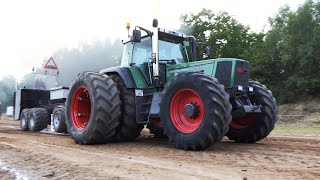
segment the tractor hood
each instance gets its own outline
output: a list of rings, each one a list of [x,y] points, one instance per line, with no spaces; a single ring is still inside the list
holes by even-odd
[[[173,65],[167,65],[167,80],[180,73],[185,72],[198,72],[203,73],[217,79],[222,84],[227,88],[231,88],[235,86],[235,85],[248,86],[249,74],[249,63],[244,60],[232,58],[220,58],[216,59],[212,59],[193,62],[189,63],[185,63]]]

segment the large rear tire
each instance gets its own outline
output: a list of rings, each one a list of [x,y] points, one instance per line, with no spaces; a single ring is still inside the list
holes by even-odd
[[[25,108],[27,109],[23,109],[20,116],[20,126],[21,130],[25,131],[29,131],[28,122],[29,122],[29,118],[31,110],[30,108]]]
[[[48,111],[46,109],[42,108],[32,108],[30,112],[29,120],[28,122],[28,126],[30,131],[34,131],[35,132],[40,131],[47,127],[47,126],[49,123],[50,119],[50,115]]]
[[[66,112],[67,118],[66,122],[70,136],[76,143],[83,144],[98,144],[105,143],[110,140],[111,137],[114,136],[119,125],[119,118],[121,114],[120,105],[121,103],[118,90],[115,83],[110,77],[101,75],[93,72],[83,72],[76,77],[70,87],[70,91],[66,103]]]
[[[52,125],[55,131],[59,133],[67,133],[67,126],[65,122],[65,114],[66,108],[62,106],[60,106],[56,107],[53,111],[53,123]]]
[[[118,142],[135,140],[140,134],[141,130],[143,129],[143,125],[140,125],[136,123],[136,113],[135,94],[134,89],[127,89],[122,79],[119,75],[115,74],[111,74],[109,75],[112,79],[117,85],[117,87],[120,92],[120,99],[122,103],[121,106],[121,111],[122,113],[119,120],[120,124],[116,134],[112,139],[114,141]]]
[[[231,120],[231,105],[229,102],[229,95],[225,92],[224,87],[215,79],[203,74],[194,72],[186,72],[173,77],[166,85],[161,95],[162,96],[160,104],[160,114],[161,124],[164,129],[164,133],[169,137],[169,141],[174,144],[178,148],[188,150],[200,150],[205,149],[222,139],[228,129],[228,126]]]
[[[257,115],[252,114],[240,119],[233,119],[229,126],[229,130],[226,136],[231,140],[242,143],[253,143],[262,139],[268,136],[270,132],[274,129],[275,124],[277,121],[277,112],[278,110],[275,98],[273,96],[271,91],[267,89],[267,87],[263,85],[256,81],[249,81],[249,85],[254,88],[254,94],[250,98],[251,103],[254,103],[258,105],[262,105],[261,109],[262,113]]]

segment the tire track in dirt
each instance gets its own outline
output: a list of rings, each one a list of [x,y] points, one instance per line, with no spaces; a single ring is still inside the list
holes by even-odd
[[[152,169],[157,169],[158,172],[163,171],[167,173],[161,178],[169,178],[176,173],[179,175],[177,177],[183,178],[184,176],[189,177],[208,178],[213,177],[217,177],[225,179],[229,179],[234,176],[226,175],[223,170],[220,174],[217,170],[213,173],[208,169],[201,167],[196,167],[190,164],[179,165],[175,162],[170,162],[166,161],[156,158],[151,159],[146,157],[140,156],[136,156],[132,157],[125,154],[120,154],[116,153],[108,154],[102,151],[90,151],[79,149],[54,145],[43,143],[36,143],[36,141],[30,140],[21,143],[17,146],[10,146],[16,149],[22,149],[25,145],[30,144],[34,144],[33,148],[38,149],[38,156],[45,156],[46,158],[41,158],[41,162],[38,162],[39,158],[34,158],[34,155],[26,160],[34,159],[33,162],[35,164],[40,164],[45,167],[53,167],[53,163],[46,164],[42,162],[49,162],[60,160],[74,164],[81,163],[81,167],[89,167],[93,165],[95,160],[99,162],[100,165],[104,165],[102,169],[98,166],[94,169],[101,171],[105,170],[106,165],[109,170],[112,169],[113,174],[123,175],[123,170],[132,171],[138,171]],[[129,173],[124,177],[132,179],[141,179],[135,174]],[[144,175],[140,178],[146,178],[151,179],[157,175],[152,173],[150,174],[153,175],[148,178],[148,176]],[[7,145],[7,143],[0,142],[0,146],[3,145]],[[63,167],[63,166],[59,168],[65,169],[71,167]],[[194,169],[192,172],[187,171],[190,169]],[[54,158],[48,158],[49,154]],[[60,154],[56,154],[55,152],[60,152]],[[139,168],[134,168],[134,166],[138,166]],[[76,154],[78,158],[74,158]],[[121,170],[117,170],[120,166]],[[116,167],[116,169],[112,168]]]
[[[107,176],[111,179],[166,179],[170,178],[181,179],[241,179],[246,176],[249,179],[315,179],[320,177],[320,138],[302,137],[295,138],[281,137],[270,137],[256,144],[239,144],[226,140],[205,151],[199,151],[195,152],[178,150],[168,144],[167,140],[156,140],[144,131],[142,136],[136,142],[122,143],[112,143],[104,145],[84,146],[75,144],[69,137],[19,131],[15,124],[6,124],[6,128],[2,126],[2,122],[0,122],[0,157],[17,169],[23,172],[28,172],[30,176],[40,179],[47,175],[53,179],[78,178],[80,179],[87,178],[105,179]]]

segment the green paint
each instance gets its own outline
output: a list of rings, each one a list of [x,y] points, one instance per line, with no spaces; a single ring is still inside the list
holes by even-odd
[[[213,76],[211,77],[215,77],[216,76],[217,64],[218,61],[215,61],[212,73]]]
[[[229,88],[233,87],[234,83],[235,72],[236,68],[236,60],[233,60],[232,64],[232,68],[231,75],[230,84]]]
[[[202,60],[204,61],[199,61],[187,63],[177,64],[172,65],[168,64],[167,67],[167,80],[171,79],[174,76],[180,73],[185,72],[202,72],[210,76],[213,76],[213,69],[215,62],[214,60]]]
[[[201,71],[205,72],[203,73],[212,77],[216,77],[217,63],[219,62],[228,61],[232,62],[232,68],[230,76],[231,76],[230,83],[230,84],[227,88],[232,88],[234,84],[234,79],[236,67],[236,62],[239,61],[244,61],[240,59],[230,58],[219,58],[217,59],[212,59],[187,63],[171,65],[167,65],[167,80],[171,79],[171,78],[179,73],[186,72],[194,72]]]
[[[140,72],[134,67],[129,67],[130,70],[135,82],[138,89],[147,89],[148,87],[146,82],[144,78]]]
[[[228,88],[232,88],[234,86],[234,82],[236,69],[236,65],[237,61],[245,61],[245,60],[233,58],[219,58],[214,60],[216,60],[215,68],[213,74],[216,74],[216,70],[217,62],[226,61],[231,61],[232,63],[232,68],[230,76],[231,76],[229,87],[225,87]]]
[[[166,78],[168,82],[172,77],[173,77],[180,73],[187,72],[201,72],[214,78],[216,77],[217,63],[219,62],[228,61],[232,62],[232,68],[230,76],[231,76],[230,81],[230,83],[228,87],[226,85],[226,88],[232,88],[234,85],[236,66],[237,61],[244,61],[244,60],[232,58],[219,58],[217,59],[212,59],[206,60],[187,63],[175,64],[167,64],[166,71]],[[137,88],[141,89],[145,89],[153,87],[153,86],[148,85],[146,78],[136,67],[129,67],[130,70],[134,78]],[[160,76],[162,75],[164,74],[160,74]]]

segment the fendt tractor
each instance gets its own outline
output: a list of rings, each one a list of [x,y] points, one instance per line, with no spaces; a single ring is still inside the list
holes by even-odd
[[[129,40],[123,42],[124,48],[121,66],[102,70],[98,73],[92,72],[82,72],[72,82],[66,103],[66,123],[68,127],[68,132],[77,144],[95,144],[118,141],[130,141],[138,137],[145,124],[157,136],[167,136],[169,140],[176,148],[188,150],[199,150],[207,148],[222,139],[224,135],[237,142],[246,143],[252,143],[263,139],[272,131],[277,120],[277,108],[276,101],[271,92],[263,85],[258,82],[249,79],[249,65],[248,61],[232,58],[222,58],[197,61],[197,46],[202,43],[197,43],[195,37],[176,32],[158,28],[158,21],[154,19],[152,31],[136,25]],[[191,58],[187,51],[187,46],[192,49]]]

